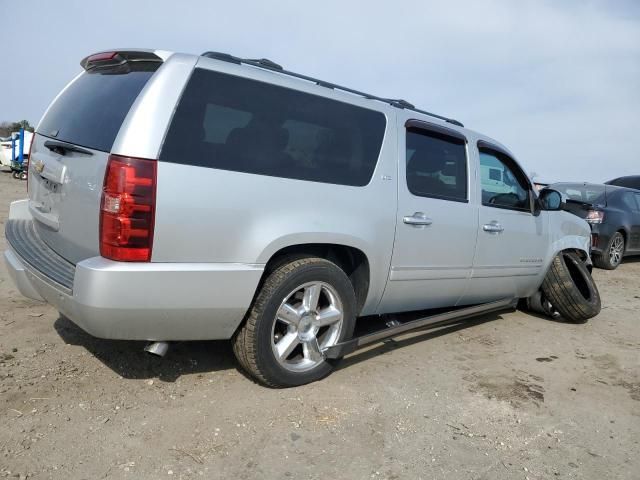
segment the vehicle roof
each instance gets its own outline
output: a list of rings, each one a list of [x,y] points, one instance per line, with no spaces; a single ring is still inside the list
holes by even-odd
[[[626,176],[621,176],[614,179],[614,180],[625,179],[631,178],[636,179],[640,178],[640,175],[628,175]]]
[[[385,113],[395,112],[404,110],[411,113],[412,118],[453,130],[462,134],[470,141],[477,141],[482,140],[503,150],[515,159],[515,155],[505,146],[496,140],[466,127],[458,125],[438,116],[412,108],[405,108],[381,101],[390,99],[364,94],[356,94],[340,89],[330,88],[324,85],[330,84],[321,80],[315,82],[291,76],[285,72],[252,64],[237,64],[232,62],[204,56],[198,56],[197,66],[215,66],[215,69],[224,73],[237,74],[307,92],[349,103]]]
[[[409,108],[403,105],[401,100],[392,100],[363,93],[311,78],[296,74],[290,75],[294,72],[281,71],[270,66],[276,64],[265,59],[259,61],[269,62],[262,65],[253,60],[246,60],[251,64],[243,63],[238,64],[231,61],[197,55],[160,50],[135,48],[121,48],[119,49],[108,49],[96,53],[111,52],[126,52],[132,55],[136,52],[153,53],[159,57],[166,63],[183,61],[188,57],[196,60],[196,67],[201,66],[208,67],[223,73],[233,74],[271,83],[290,88],[349,103],[380,112],[393,115],[400,111],[410,112],[411,118],[429,123],[458,132],[466,137],[469,142],[484,141],[504,151],[518,163],[516,157],[506,146],[492,138],[470,129],[450,122],[455,120],[415,109],[411,104],[405,104],[414,108]],[[394,106],[386,101],[397,102]]]
[[[626,175],[628,176],[623,176],[617,177],[606,182],[604,183],[606,184],[610,184],[611,182],[623,180],[636,180],[640,181],[640,175]]]

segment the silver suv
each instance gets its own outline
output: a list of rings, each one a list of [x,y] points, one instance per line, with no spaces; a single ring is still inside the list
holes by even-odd
[[[314,381],[330,373],[338,359],[358,347],[411,330],[439,325],[490,311],[513,308],[520,298],[539,310],[582,322],[600,311],[600,299],[589,273],[590,229],[586,222],[562,210],[561,195],[548,189],[539,199],[523,170],[504,146],[447,118],[419,110],[406,101],[381,98],[287,71],[267,59],[249,60],[209,51],[200,56],[149,50],[100,52],[82,60],[83,71],[55,98],[38,125],[32,147],[27,199],[12,203],[5,233],[10,247],[4,254],[13,279],[24,296],[48,302],[90,334],[103,338],[152,341],[147,350],[161,354],[171,340],[231,339],[240,365],[256,379],[269,386],[292,386]],[[382,317],[383,328],[354,336],[356,320],[373,325]],[[390,315],[428,309],[430,314]]]

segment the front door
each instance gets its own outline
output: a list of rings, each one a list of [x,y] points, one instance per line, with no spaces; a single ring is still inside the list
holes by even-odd
[[[457,131],[411,120],[406,123],[406,135],[399,139],[398,204],[395,242],[389,279],[380,307],[380,313],[407,311],[456,305],[466,288],[471,269],[477,234],[477,206],[470,204],[469,167],[466,138]]]
[[[479,209],[478,240],[469,288],[461,303],[470,304],[490,301],[511,297],[523,297],[531,295],[538,286],[543,265],[550,242],[548,228],[549,216],[543,211],[535,215],[532,209],[532,199],[533,191],[525,174],[515,161],[499,148],[481,143],[478,150],[480,168],[481,202]]]

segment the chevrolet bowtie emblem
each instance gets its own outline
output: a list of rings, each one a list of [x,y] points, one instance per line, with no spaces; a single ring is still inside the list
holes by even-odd
[[[39,160],[35,162],[34,166],[35,170],[39,173],[42,173],[45,167],[45,163]]]

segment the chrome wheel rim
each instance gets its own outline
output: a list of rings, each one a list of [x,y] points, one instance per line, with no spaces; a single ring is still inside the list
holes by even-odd
[[[613,240],[609,252],[610,262],[613,266],[620,264],[624,251],[624,240],[621,235],[617,234]]]
[[[295,372],[301,372],[313,369],[325,361],[323,350],[338,343],[344,320],[344,315],[341,301],[335,289],[329,284],[322,282],[310,282],[299,286],[288,294],[281,303],[278,309],[273,323],[271,335],[272,352],[278,363],[286,369]]]

